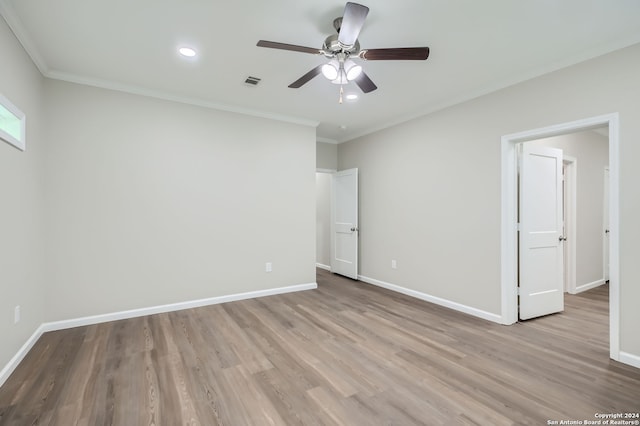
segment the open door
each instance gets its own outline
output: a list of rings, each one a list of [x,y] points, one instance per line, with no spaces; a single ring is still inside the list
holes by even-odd
[[[564,310],[564,291],[563,240],[562,205],[563,201],[562,186],[562,150],[553,148],[539,147],[524,143],[520,168],[520,207],[519,266],[519,319],[528,319]]]
[[[333,174],[332,185],[331,254],[331,271],[358,280],[358,169],[349,169]]]

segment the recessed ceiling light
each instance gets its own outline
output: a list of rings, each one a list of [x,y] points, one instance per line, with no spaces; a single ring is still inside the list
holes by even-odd
[[[180,54],[186,57],[192,57],[196,56],[196,52],[193,48],[187,47],[182,47],[178,49],[178,50]]]
[[[349,100],[354,100],[358,99],[358,95],[356,94],[348,94],[347,96],[346,94],[346,99]]]

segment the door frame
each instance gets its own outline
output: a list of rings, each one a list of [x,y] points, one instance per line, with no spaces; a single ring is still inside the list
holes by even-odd
[[[566,272],[565,291],[571,294],[576,294],[576,248],[577,192],[577,158],[563,154],[563,165],[565,166],[564,183],[565,192],[564,197],[565,202],[564,207],[564,217],[565,221],[564,226],[565,231],[564,236],[568,238],[565,242],[565,263],[564,267]]]
[[[516,323],[518,318],[517,289],[518,259],[517,242],[517,145],[523,142],[587,130],[608,125],[609,137],[609,156],[610,178],[609,186],[610,240],[610,286],[609,290],[610,358],[616,360],[620,359],[619,310],[620,301],[619,286],[619,112],[603,115],[505,135],[501,139],[501,311],[501,322],[507,325]]]
[[[607,266],[607,255],[609,255],[609,264],[610,262],[610,253],[607,253],[610,247],[607,243],[611,237],[610,227],[610,219],[609,206],[606,202],[609,198],[609,185],[604,185],[604,197],[605,202],[603,202],[603,222],[605,218],[609,223],[604,223],[602,228],[603,242],[603,281],[605,282],[610,279],[610,264]],[[605,184],[610,183],[610,166],[606,166],[604,169],[604,180]],[[609,229],[609,234],[606,233],[606,229]]]

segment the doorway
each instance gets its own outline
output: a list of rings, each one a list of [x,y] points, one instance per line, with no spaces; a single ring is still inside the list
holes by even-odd
[[[358,241],[359,237],[358,218],[358,168],[339,171],[316,169],[316,267],[357,280],[359,278],[358,271]]]
[[[335,170],[317,169],[316,172],[316,267],[329,271],[331,270],[331,200],[332,196],[331,192],[332,176]]]
[[[608,187],[609,205],[609,258],[610,304],[609,317],[610,339],[610,357],[615,360],[619,360],[619,309],[618,222],[619,201],[618,188],[619,152],[619,122],[618,113],[605,115],[502,136],[502,220],[501,253],[502,319],[503,324],[514,324],[518,318],[518,246],[517,171],[517,148],[519,144],[529,141],[608,126],[609,150],[609,183]]]

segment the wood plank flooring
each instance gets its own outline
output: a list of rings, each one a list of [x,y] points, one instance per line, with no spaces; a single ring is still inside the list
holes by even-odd
[[[608,355],[608,289],[604,286],[576,296],[566,296],[566,312],[510,326],[498,325],[379,288],[318,271],[318,290],[262,298],[65,330],[44,334],[0,391],[0,425],[408,425],[418,424],[547,425],[549,420],[596,420],[595,413],[640,412],[640,370],[609,360]]]

